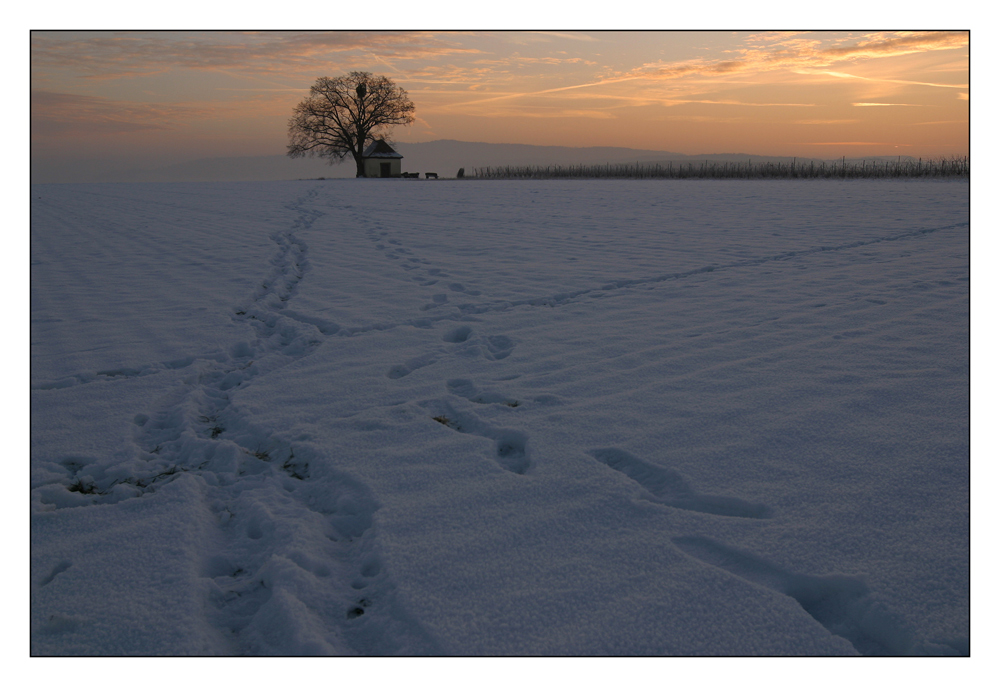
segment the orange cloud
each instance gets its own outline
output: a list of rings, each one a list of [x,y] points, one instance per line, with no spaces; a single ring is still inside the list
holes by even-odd
[[[609,74],[596,80],[561,87],[499,94],[480,99],[450,104],[449,107],[479,106],[517,98],[560,95],[579,89],[587,89],[630,81],[662,81],[694,76],[716,77],[721,75],[757,73],[788,69],[799,73],[820,73],[835,77],[939,87],[968,88],[968,85],[940,84],[892,79],[875,79],[831,71],[813,72],[838,62],[867,60],[930,51],[953,49],[968,46],[968,32],[901,32],[892,34],[881,33],[868,35],[850,45],[837,45],[821,49],[819,40],[795,38],[797,34],[779,33],[755,34],[746,39],[750,43],[767,45],[731,51],[741,55],[737,59],[715,60],[698,59],[675,63],[648,63],[626,72]],[[662,98],[650,100],[664,104],[698,102],[709,104],[733,104],[767,106],[806,106],[789,103],[748,103]]]
[[[477,64],[490,65],[494,67],[501,66],[508,66],[518,64],[540,64],[549,65],[572,64],[583,64],[591,66],[596,66],[596,62],[586,60],[579,57],[568,58],[562,57],[527,57],[516,54],[506,58],[492,60],[482,59],[473,61],[473,64]]]
[[[739,59],[714,62],[702,60],[666,65],[646,65],[628,75],[649,78],[676,78],[696,74],[722,74],[726,73],[772,71],[780,69],[815,69],[839,62],[907,55],[915,53],[960,48],[968,45],[969,36],[968,32],[924,32],[891,35],[877,34],[866,37],[855,45],[818,48],[818,41],[798,42],[789,47],[780,40],[776,44],[785,46],[780,49],[750,48],[739,51],[743,56]]]
[[[899,144],[879,142],[817,142],[813,143],[804,143],[800,145],[827,146],[883,146],[906,147],[910,147],[911,144]]]
[[[857,46],[835,47],[820,52],[832,58],[852,59],[904,55],[920,52],[967,47],[969,43],[969,33],[962,31],[933,31],[929,32],[898,32],[894,34],[875,34],[863,40]]]
[[[831,71],[824,71],[814,72],[804,71],[801,73],[817,73],[847,79],[854,79],[880,83],[894,83],[908,85],[918,85],[941,88],[952,88],[961,89],[968,88],[969,84],[946,84],[895,79],[865,77],[841,72]]]

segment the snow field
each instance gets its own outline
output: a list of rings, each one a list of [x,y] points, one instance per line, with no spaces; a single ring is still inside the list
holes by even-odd
[[[968,642],[968,185],[960,183],[836,182],[510,182],[417,184],[353,181],[252,184],[41,186],[32,190],[32,647],[35,654],[852,654],[963,653]]]

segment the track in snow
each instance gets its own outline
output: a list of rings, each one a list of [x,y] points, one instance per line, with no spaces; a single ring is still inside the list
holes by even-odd
[[[297,214],[291,228],[271,235],[277,249],[269,270],[247,301],[234,308],[232,317],[253,327],[254,341],[234,343],[226,354],[193,356],[131,368],[82,373],[40,385],[38,389],[56,389],[81,383],[142,376],[168,370],[191,369],[189,380],[161,400],[157,408],[135,418],[138,459],[99,470],[67,458],[67,478],[60,484],[41,487],[57,507],[116,502],[154,492],[174,480],[196,475],[205,483],[204,505],[215,517],[214,532],[200,557],[207,584],[206,615],[232,653],[288,653],[293,646],[268,632],[268,620],[274,613],[302,617],[307,637],[295,637],[296,647],[309,646],[317,653],[433,653],[434,643],[395,605],[393,584],[379,556],[372,524],[377,505],[365,485],[334,469],[335,459],[306,440],[258,427],[233,403],[238,390],[258,377],[311,354],[331,335],[351,336],[409,325],[419,326],[518,307],[558,307],[612,291],[801,258],[821,252],[848,250],[886,241],[911,240],[932,232],[967,226],[963,223],[861,241],[789,252],[640,279],[612,280],[597,287],[514,301],[469,300],[481,296],[390,237],[370,231],[375,248],[409,274],[420,287],[436,287],[416,319],[348,329],[295,311],[290,305],[309,269],[308,248],[296,233],[309,228],[322,213],[304,207],[317,191],[288,207]],[[681,536],[672,540],[680,550],[704,563],[795,599],[815,620],[865,654],[910,653],[921,650],[901,621],[871,603],[867,586],[858,577],[842,575],[808,576],[789,572],[757,557],[703,537]],[[534,461],[527,433],[487,423],[476,416],[474,404],[531,405],[493,392],[481,392],[471,379],[447,380],[448,397],[420,402],[430,418],[449,430],[485,438],[483,455],[514,475],[529,475]],[[590,451],[590,456],[641,486],[648,501],[705,515],[763,519],[772,515],[768,507],[734,498],[699,493],[679,474],[612,447]],[[463,323],[444,332],[439,352],[417,356],[389,368],[385,377],[397,381],[450,355],[474,355],[501,362],[515,351],[515,341],[502,334],[485,334]],[[67,560],[51,570],[41,584],[47,584],[73,565]]]
[[[936,655],[958,655],[968,653],[967,643],[932,644],[920,643],[902,619],[879,605],[871,598],[869,588],[861,577],[841,574],[807,575],[790,572],[757,556],[725,545],[703,536],[682,536],[673,538],[674,544],[682,551],[707,565],[718,568],[749,582],[791,597],[811,616],[833,634],[847,639],[861,655],[871,656]]]
[[[380,558],[372,524],[377,504],[366,486],[335,468],[335,459],[312,444],[255,425],[234,402],[240,388],[257,378],[308,355],[339,328],[332,323],[314,323],[290,313],[288,306],[309,268],[307,247],[295,233],[308,228],[322,213],[302,207],[316,194],[312,192],[288,208],[297,214],[291,228],[271,235],[277,247],[270,270],[248,301],[235,308],[233,317],[252,326],[256,340],[232,344],[228,355],[216,359],[188,358],[162,369],[192,368],[194,373],[160,400],[156,409],[135,416],[135,456],[114,466],[97,466],[73,459],[63,460],[67,473],[62,483],[40,486],[42,501],[60,508],[112,503],[151,494],[178,479],[199,478],[205,509],[213,515],[214,523],[201,546],[201,573],[206,581],[205,613],[227,653],[276,655],[306,653],[417,654],[434,653],[434,642],[396,606],[394,587]],[[283,636],[273,631],[275,616],[299,629],[295,636]],[[51,572],[41,584],[46,584],[72,565],[66,561]],[[145,370],[106,376],[125,377],[153,373],[161,367],[151,366]]]

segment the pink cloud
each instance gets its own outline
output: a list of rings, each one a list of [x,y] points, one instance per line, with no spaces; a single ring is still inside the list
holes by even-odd
[[[172,129],[176,120],[210,116],[214,109],[187,105],[126,102],[90,96],[36,90],[31,92],[31,113],[32,133],[34,137],[62,134],[113,134]]]
[[[376,54],[380,57],[409,60],[461,53],[480,52],[422,32],[211,32],[193,33],[171,32],[129,32],[106,34],[65,34],[35,31],[31,37],[32,64],[36,69],[69,68],[81,71],[86,78],[113,78],[158,73],[175,69],[237,69],[263,74],[296,73],[330,67],[331,60],[357,62],[359,57]]]

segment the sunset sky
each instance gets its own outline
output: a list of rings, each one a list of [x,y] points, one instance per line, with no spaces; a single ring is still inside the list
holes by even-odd
[[[41,167],[67,160],[150,168],[203,157],[284,154],[287,141],[287,120],[316,78],[358,70],[387,75],[406,90],[416,106],[417,122],[393,133],[398,142],[420,142],[440,139],[567,146],[617,146],[692,154],[739,153],[827,158],[901,154],[927,158],[969,154],[969,34],[965,32],[719,32],[709,31],[551,32],[51,32],[31,33],[31,111],[33,164]]]

